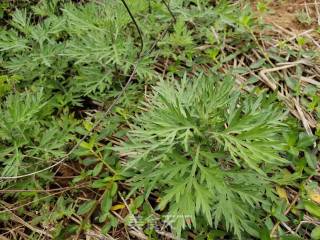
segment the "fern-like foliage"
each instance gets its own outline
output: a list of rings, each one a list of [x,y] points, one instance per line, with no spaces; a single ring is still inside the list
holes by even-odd
[[[10,177],[32,172],[48,165],[65,154],[69,148],[79,136],[74,135],[75,130],[68,125],[75,127],[78,123],[72,112],[77,112],[79,107],[85,109],[89,107],[91,101],[95,100],[100,106],[107,105],[117,96],[127,81],[137,60],[140,49],[137,40],[139,36],[125,7],[120,1],[87,1],[83,4],[73,1],[45,0],[25,9],[16,9],[11,11],[6,24],[0,30],[0,172],[0,176]],[[120,106],[125,115],[126,109],[141,97],[140,91],[144,89],[144,84],[139,84],[147,81],[151,82],[157,79],[157,74],[152,68],[154,56],[145,54],[137,67],[135,83],[127,89]],[[148,7],[144,1],[126,0],[139,25],[146,21],[148,26],[152,23],[152,31],[144,32],[144,51],[150,48],[169,22],[170,16],[161,21],[154,19],[148,20]],[[163,12],[165,5],[156,10]],[[37,162],[36,166],[31,162]],[[157,28],[154,24],[161,27]]]
[[[140,49],[136,42],[138,36],[137,31],[132,24],[132,21],[121,1],[109,1],[89,2],[85,4],[76,4],[69,1],[54,1],[41,1],[29,11],[25,9],[17,9],[12,15],[7,27],[0,30],[0,55],[3,60],[0,65],[5,71],[23,76],[26,82],[32,84],[41,81],[40,86],[47,85],[46,94],[53,94],[50,90],[73,96],[69,103],[73,104],[72,100],[80,99],[78,95],[91,97],[98,96],[102,98],[110,97],[106,91],[121,89],[126,76],[130,74],[135,63]],[[153,56],[146,55],[137,68],[137,75],[140,81],[155,79],[156,72],[150,67],[153,63]],[[141,14],[141,22],[145,18],[143,13],[147,13],[147,5],[131,0],[127,2],[134,15]],[[154,29],[144,35],[145,52],[153,43],[154,39],[163,31],[163,27]],[[158,21],[158,24],[167,24]]]
[[[231,78],[224,76],[222,81],[217,77],[207,77],[201,76],[196,79],[190,80],[185,77],[179,82],[160,82],[154,89],[151,100],[145,102],[143,108],[149,110],[136,116],[128,142],[124,143],[118,150],[128,155],[128,168],[134,168],[138,173],[131,180],[136,189],[144,189],[147,196],[153,189],[159,189],[161,193],[159,209],[168,209],[168,213],[173,219],[175,230],[179,233],[188,226],[196,228],[198,223],[205,219],[209,225],[218,227],[220,222],[224,222],[225,229],[232,230],[240,238],[243,232],[256,235],[258,226],[256,221],[259,217],[259,213],[264,205],[273,199],[272,190],[266,173],[287,161],[279,155],[282,150],[280,140],[282,133],[286,128],[284,121],[286,115],[278,106],[272,103],[272,98],[265,95],[258,97],[250,95],[240,96],[239,90],[235,90],[233,82]]]
[[[38,89],[38,92],[31,92],[17,93],[13,95],[8,95],[4,102],[0,106],[0,168],[1,176],[12,177],[29,172],[31,169],[36,170],[46,165],[54,158],[62,157],[66,152],[65,144],[74,139],[71,133],[78,123],[72,116],[61,116],[60,118],[52,117],[53,107],[52,103],[45,96],[42,89]]]

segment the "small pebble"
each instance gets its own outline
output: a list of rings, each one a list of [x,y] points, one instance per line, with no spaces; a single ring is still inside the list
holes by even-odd
[[[287,10],[289,13],[293,13],[294,12],[294,8],[291,6],[289,6]]]

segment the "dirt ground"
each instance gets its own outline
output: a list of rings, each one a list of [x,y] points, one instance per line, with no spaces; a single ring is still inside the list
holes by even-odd
[[[304,30],[315,29],[319,28],[320,20],[320,0],[277,0],[273,1],[267,1],[267,13],[265,13],[263,17],[265,22],[271,24],[275,24],[281,27],[294,33],[300,32]],[[257,6],[257,2],[263,2],[256,0],[251,2],[253,2],[254,6]]]

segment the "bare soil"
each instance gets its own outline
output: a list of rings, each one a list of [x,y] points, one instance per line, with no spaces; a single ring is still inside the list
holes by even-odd
[[[263,16],[264,22],[271,24],[275,24],[281,27],[294,33],[300,32],[304,30],[319,28],[318,21],[320,10],[320,0],[284,0],[286,1],[277,0],[275,1],[271,1],[267,4],[268,8],[267,13]],[[303,12],[307,14],[312,20],[312,24],[307,24],[301,23],[298,19],[299,12]],[[256,5],[259,0],[254,0],[253,3],[254,8],[256,9]]]

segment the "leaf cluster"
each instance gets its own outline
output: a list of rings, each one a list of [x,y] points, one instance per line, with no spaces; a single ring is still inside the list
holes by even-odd
[[[125,8],[120,1],[102,1],[98,4],[93,2],[82,4],[77,4],[70,1],[42,1],[27,8],[13,11],[7,23],[0,31],[0,72],[0,97],[2,101],[0,111],[0,151],[2,163],[0,167],[2,176],[15,176],[21,173],[37,169],[64,155],[73,143],[84,131],[77,129],[80,121],[76,120],[77,110],[92,108],[90,104],[97,108],[109,104],[123,87],[137,59],[139,48],[136,44],[138,35]],[[149,66],[153,63],[152,56],[145,56],[137,68],[137,77],[139,83],[128,88],[117,112],[125,117],[134,102],[142,96],[137,94],[143,89],[142,82],[155,78],[156,74]],[[138,13],[147,11],[147,5],[130,0],[128,3],[134,15]],[[163,29],[159,28],[149,34],[156,34]],[[152,41],[145,41],[146,49]],[[32,162],[37,162],[37,167],[32,166]]]
[[[179,83],[175,80],[169,82],[161,81],[154,89],[150,100],[144,103],[143,107],[149,111],[136,116],[129,137],[130,141],[123,144],[119,149],[128,155],[128,168],[135,169],[137,174],[131,178],[133,186],[137,189],[143,188],[147,196],[156,189],[161,192],[159,210],[167,209],[169,215],[175,219],[174,228],[178,233],[187,226],[197,228],[197,223],[204,218],[209,225],[217,227],[222,221],[227,231],[233,230],[239,238],[244,231],[257,236],[259,227],[259,215],[274,199],[269,176],[273,170],[287,162],[285,158],[283,144],[281,144],[282,134],[288,130],[285,123],[286,113],[275,103],[272,96],[262,95],[258,97],[251,95],[241,95],[238,90],[234,89],[233,81],[229,76],[201,75],[197,78],[189,79],[185,76]]]

